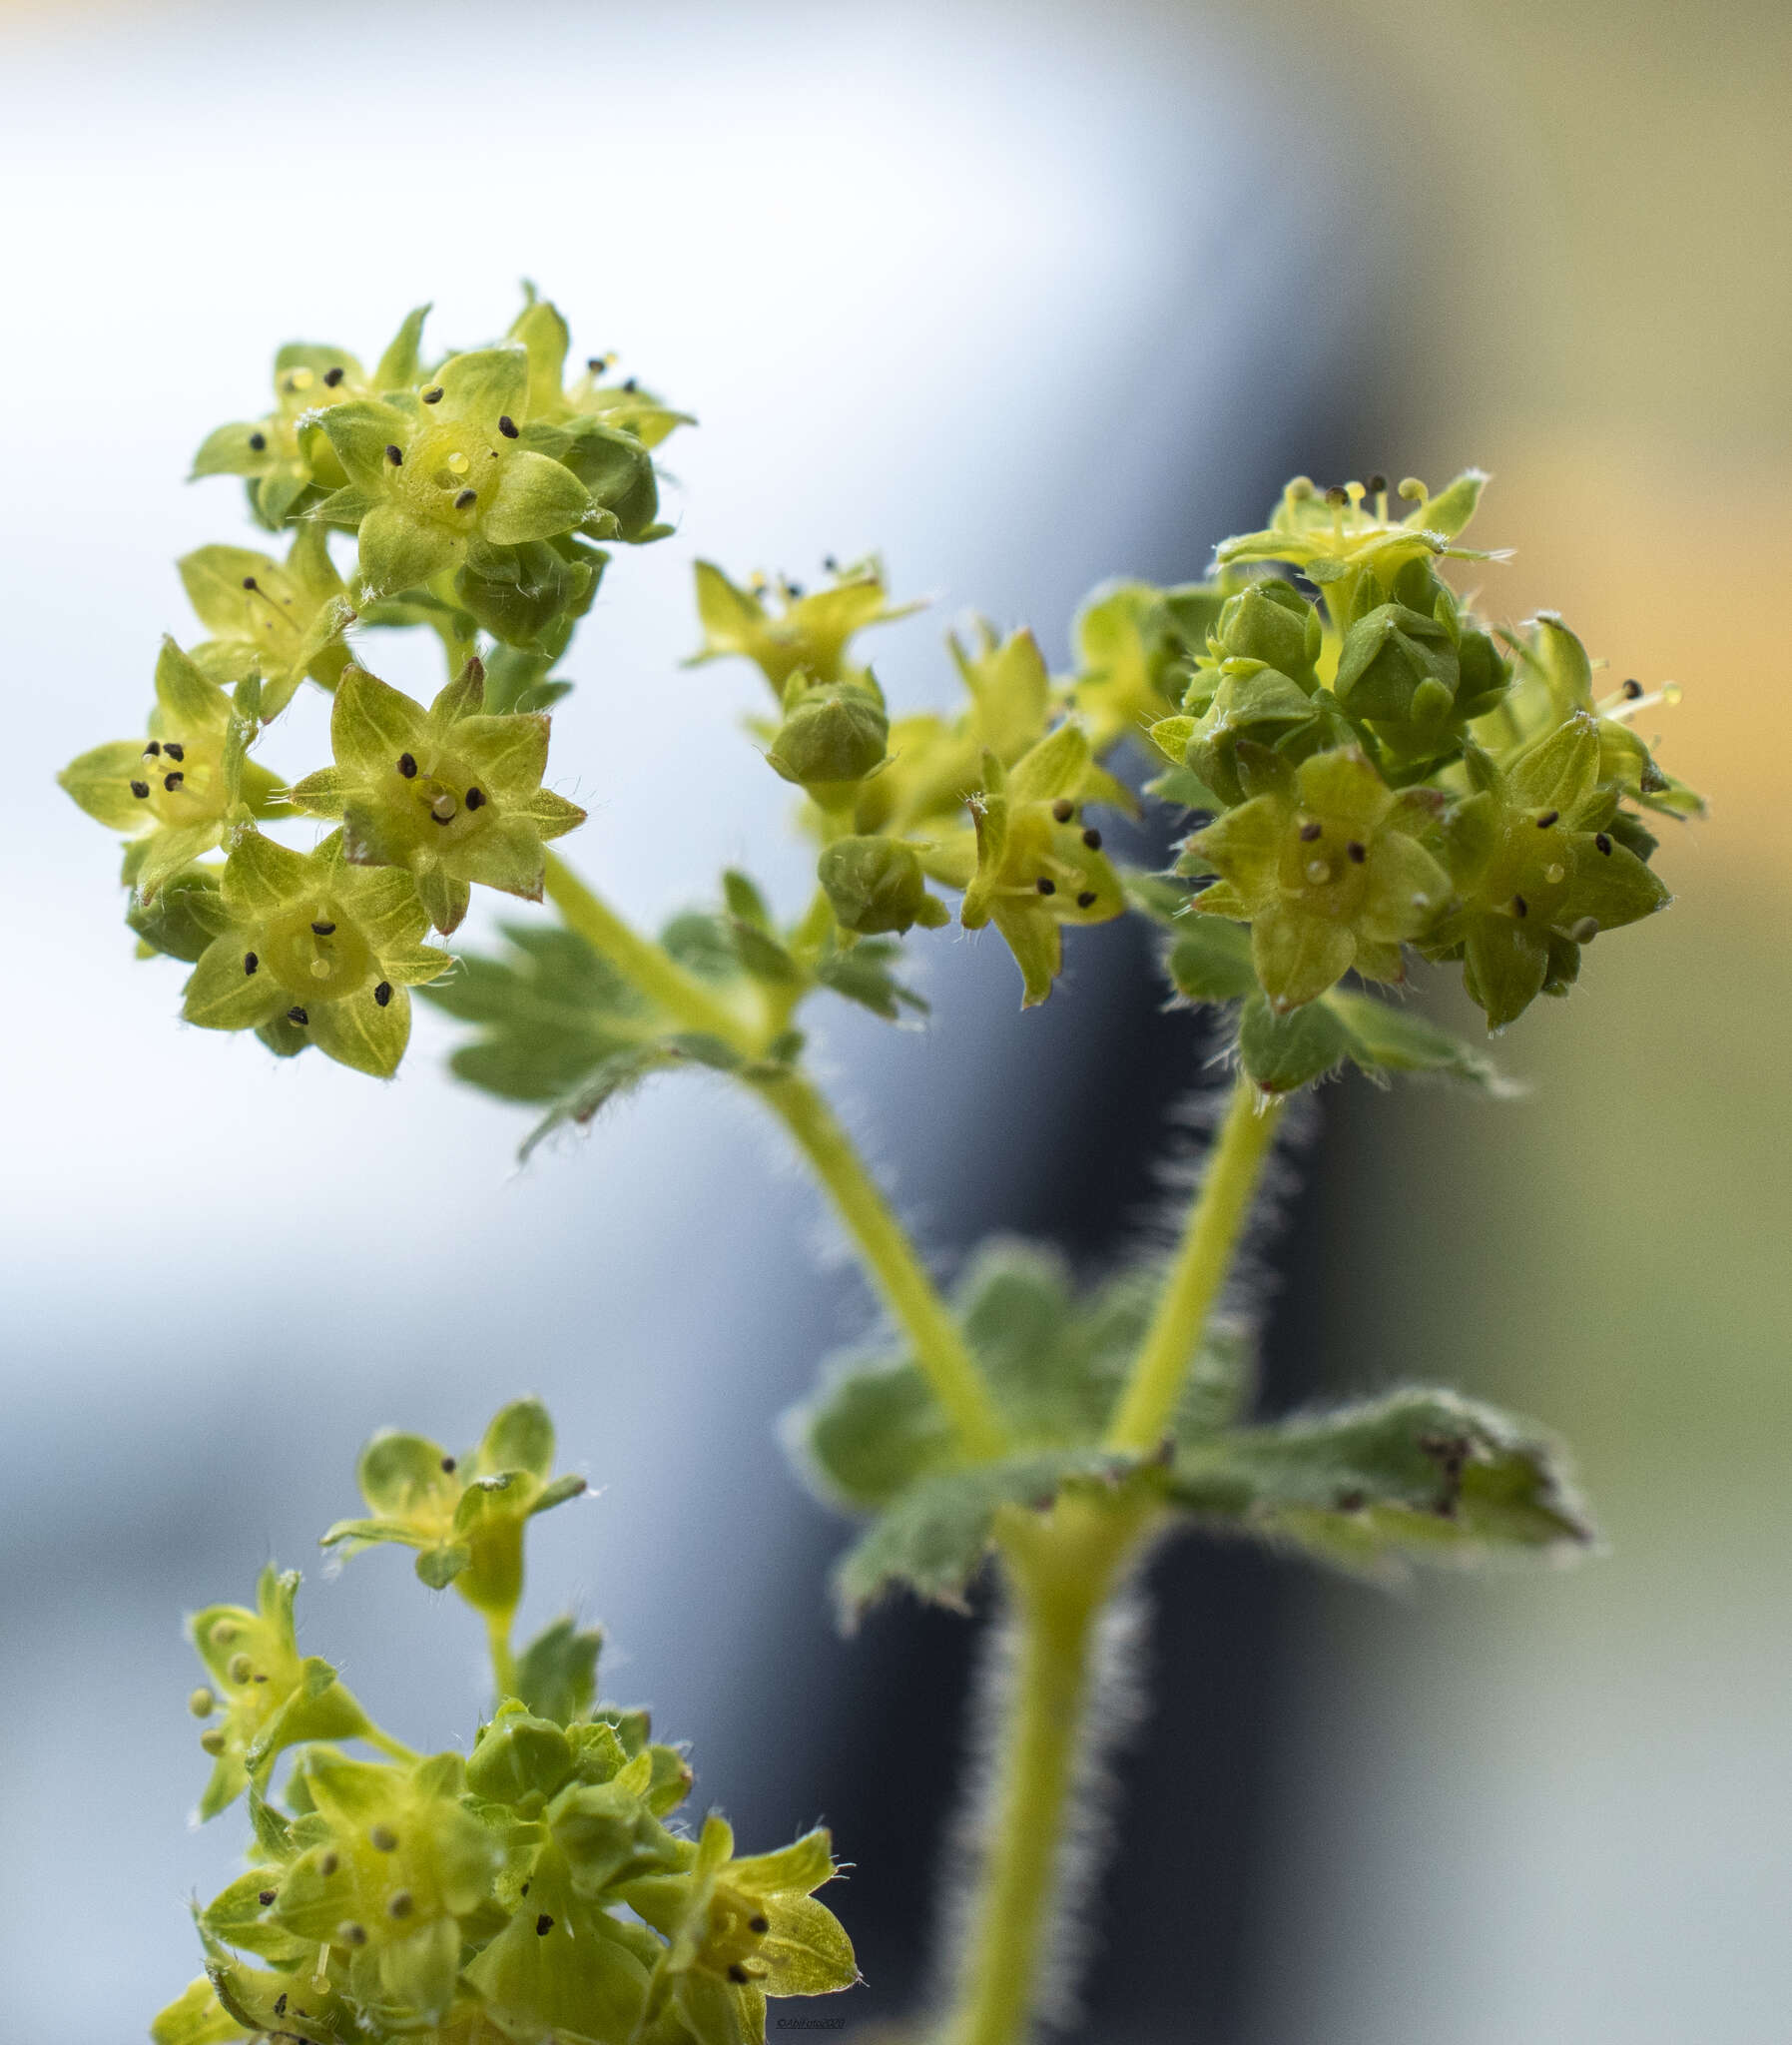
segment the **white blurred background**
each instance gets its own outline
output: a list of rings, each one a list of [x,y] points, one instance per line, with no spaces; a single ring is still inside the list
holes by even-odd
[[[0,1382],[8,1457],[0,1593],[0,1928],[12,2032],[79,2045],[133,2035],[192,1970],[184,1900],[233,1864],[237,1822],[183,1832],[200,1779],[179,1614],[247,1591],[265,1557],[307,1566],[303,1638],[417,1742],[464,1738],[480,1700],[471,1628],[381,1555],[325,1582],[308,1544],[350,1500],[353,1450],[381,1423],[468,1440],[500,1398],[539,1390],[600,1496],[540,1524],[530,1617],[577,1603],[609,1630],[607,1689],[651,1702],[755,1844],[813,1818],[872,1710],[821,1611],[835,1527],[804,1502],[772,1443],[772,1419],[869,1312],[770,1135],[714,1085],[670,1084],[515,1173],[518,1116],[445,1080],[434,1017],[391,1087],[178,1024],[179,968],[131,960],[110,842],[52,786],[72,754],[138,728],[160,632],[192,636],[172,559],[212,538],[254,544],[234,483],[181,481],[206,430],[262,408],[273,346],[298,337],[375,353],[409,305],[432,297],[437,343],[472,344],[506,326],[526,275],[567,310],[579,354],[604,348],[703,422],[667,447],[675,538],[616,560],[567,667],[582,685],[556,717],[554,778],[593,815],[567,852],[623,907],[657,920],[742,861],[794,902],[804,879],[785,794],[736,729],[759,684],[745,669],[686,672],[693,556],[813,577],[822,554],[883,549],[897,593],[936,601],[874,649],[897,703],[946,699],[940,630],[967,605],[1035,628],[1058,663],[1074,602],[1105,574],[1196,575],[1214,537],[1259,518],[1282,474],[1487,463],[1515,477],[1493,538],[1536,535],[1516,599],[1645,623],[1714,687],[1676,767],[1737,788],[1701,852],[1681,853],[1687,925],[1509,1051],[1541,1097],[1507,1122],[1428,1094],[1395,1110],[1340,1094],[1289,1296],[1304,1343],[1287,1380],[1355,1383],[1436,1370],[1579,1430],[1620,1535],[1615,1560],[1561,1583],[1440,1587],[1404,1608],[1200,1565],[1283,1618],[1242,1634],[1263,1708],[1234,1765],[1202,1688],[1165,1695],[1151,1752],[1211,1748],[1200,1776],[1144,1769],[1096,2020],[1127,2039],[1777,2041],[1787,2001],[1785,1507],[1783,1024],[1786,854],[1749,826],[1763,769],[1711,734],[1771,714],[1752,640],[1647,565],[1716,555],[1716,512],[1746,502],[1745,549],[1785,540],[1785,303],[1757,278],[1785,225],[1783,163],[1749,144],[1786,73],[1784,24],[1766,12],[1714,39],[1655,15],[1628,46],[1529,10],[1447,9],[1391,27],[1349,7],[1257,23],[1192,7],[366,7],[0,10],[0,367],[7,455],[0,511],[13,775],[1,856],[10,932],[0,1027]],[[1141,1033],[1136,946],[1093,933],[1047,1016],[1019,1019],[1006,955],[943,935],[926,946],[932,1028],[899,1036],[842,1014],[823,1050],[857,1120],[948,1263],[980,1229],[1033,1219],[1079,1115],[1102,1137],[1104,1060],[1156,1060],[1166,1096],[1201,1076],[1186,1035]],[[1225,1920],[1223,1995],[1178,1982],[1183,1840],[1208,1826],[1211,1789],[1241,1829],[1201,1893]],[[908,1993],[923,1898],[878,1892],[869,1865],[859,1890],[907,1929],[868,1927],[876,2008]],[[322,758],[323,705],[307,704],[264,751],[297,774]],[[945,1680],[924,1694],[933,1772],[955,1754]],[[1123,1201],[1072,1228],[1091,1255],[1112,1253],[1132,1211]],[[1677,214],[1634,180],[1663,157],[1696,187]],[[1689,1159],[1705,1170],[1695,1216],[1639,1246],[1636,1228],[1680,1211]],[[1681,492],[1678,519],[1634,486],[1658,454]],[[396,681],[425,682],[376,634],[366,654]]]

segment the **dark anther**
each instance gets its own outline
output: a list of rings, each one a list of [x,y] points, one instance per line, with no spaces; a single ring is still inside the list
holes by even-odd
[[[300,1006],[294,1006],[287,1011],[287,1019],[298,1026],[305,1026],[308,1022],[308,1012]]]
[[[318,1863],[319,1874],[327,1878],[337,1872],[338,1862],[337,1855],[331,1850],[323,1854]]]
[[[1513,911],[1517,917],[1521,919],[1527,916],[1528,911],[1525,899],[1520,895],[1514,895],[1512,902]]]
[[[1352,863],[1361,864],[1365,863],[1367,858],[1367,848],[1361,841],[1348,841],[1347,846],[1347,855]]]
[[[1087,890],[1078,894],[1076,901],[1079,908],[1086,909],[1094,906],[1098,898],[1096,892],[1092,890]]]
[[[553,1927],[555,1919],[549,1914],[544,1912],[537,1916],[535,1927],[538,1936],[545,1936]]]
[[[251,574],[242,578],[242,586],[245,590],[254,591],[258,589],[259,585],[256,577]]]
[[[587,370],[594,374],[600,374],[606,366],[603,356],[587,358]]]
[[[389,1004],[392,992],[391,985],[387,982],[382,981],[375,986],[374,995],[377,1006],[384,1008]]]
[[[1052,816],[1058,823],[1068,823],[1074,815],[1074,804],[1068,799],[1060,798],[1052,804]]]
[[[158,757],[162,750],[160,742],[151,739],[145,749],[145,757]]]
[[[451,1455],[441,1458],[440,1467],[444,1473],[452,1474],[457,1466],[457,1459]],[[522,1893],[527,1893],[527,1884],[525,1884]]]
[[[139,780],[133,780],[130,784],[131,791],[134,797],[140,800],[147,799],[150,793],[150,787],[147,781]]]
[[[274,2005],[274,2013],[278,2016],[284,2016],[286,2012],[288,2003],[288,1993],[283,1991]]]
[[[1366,1495],[1360,1490],[1349,1490],[1340,1494],[1336,1501],[1336,1510],[1349,1513],[1361,1511],[1366,1503]]]
[[[769,1930],[769,1918],[762,1913],[756,1913],[749,1921],[749,1929],[757,1935],[765,1935]]]
[[[528,1880],[521,1885],[520,1894],[525,1897],[529,1892],[531,1884]],[[454,1458],[443,1458],[443,1468],[450,1468],[454,1462]]]
[[[1317,820],[1306,824],[1301,827],[1299,833],[1300,840],[1304,843],[1311,843],[1320,839],[1323,831],[1322,825]]]
[[[1644,693],[1643,687],[1639,680],[1631,678],[1625,680],[1622,686],[1623,695],[1627,700],[1634,701],[1639,699]]]
[[[249,444],[252,450],[260,452],[267,448],[267,436],[259,430],[251,434],[249,438]]]
[[[396,764],[397,770],[402,777],[408,779],[414,778],[417,773],[417,764],[413,756],[408,751],[400,755]]]
[[[422,403],[433,404],[439,402],[443,394],[442,386],[432,386],[421,393]]]
[[[180,742],[171,742],[164,743],[163,750],[168,757],[179,763],[184,762],[184,747]]]
[[[386,1852],[394,1851],[398,1845],[397,1835],[384,1825],[376,1825],[369,1831],[369,1841],[377,1851]]]
[[[335,934],[336,926],[333,922],[313,921],[310,925],[311,930],[316,936],[325,937]]]
[[[1539,815],[1536,820],[1536,827],[1540,830],[1546,830],[1553,826],[1559,819],[1559,811],[1555,809],[1550,809]]]
[[[333,388],[340,384],[343,379],[345,371],[340,365],[334,365],[324,372],[322,379],[325,386]]]
[[[793,581],[787,581],[785,585],[788,600],[796,600],[801,599],[804,593],[804,586],[800,583]]]
[[[1367,488],[1371,494],[1378,495],[1386,492],[1388,488],[1388,478],[1383,474],[1378,472],[1368,477]]]
[[[394,443],[387,443],[384,451],[387,461],[394,466],[402,465],[402,450]]]
[[[1098,829],[1091,827],[1082,832],[1082,842],[1090,850],[1098,851],[1102,844],[1102,836]]]
[[[518,437],[518,429],[509,414],[499,415],[498,424],[498,429],[503,436],[514,439]]]
[[[472,506],[476,502],[477,492],[472,488],[466,488],[456,493],[453,502],[456,509],[464,510]]]
[[[830,574],[836,574],[840,571],[838,559],[833,553],[824,557],[822,565],[825,571]]]
[[[627,392],[633,393],[638,389],[637,377],[631,376],[624,381],[622,388]]]
[[[1594,844],[1601,855],[1609,856],[1612,850],[1612,841],[1608,835],[1602,832],[1595,835]]]
[[[475,811],[484,805],[486,798],[483,792],[476,787],[466,790],[465,807],[470,811]]]
[[[244,969],[246,977],[253,977],[259,968],[259,956],[253,952],[245,954]]]
[[[752,1979],[745,1966],[738,1962],[731,1964],[728,1969],[728,1979],[738,1985],[745,1985]]]
[[[1056,886],[1053,880],[1045,876],[1040,876],[1035,883],[1037,892],[1042,896],[1048,897],[1054,895],[1056,891]]]
[[[184,773],[178,769],[168,773],[163,777],[165,790],[172,792],[179,788],[184,782]]]
[[[1324,494],[1326,503],[1334,508],[1343,506],[1348,503],[1349,499],[1348,493],[1342,485],[1335,485],[1328,488]]]
[[[271,1906],[276,1900],[278,1891],[272,1889],[264,1889],[259,1891],[258,1900],[263,1907]]]

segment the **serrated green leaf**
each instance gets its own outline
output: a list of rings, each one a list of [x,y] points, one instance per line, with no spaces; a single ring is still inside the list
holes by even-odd
[[[1585,1553],[1597,1538],[1584,1505],[1573,1488],[1562,1447],[1534,1425],[1445,1391],[1409,1389],[1338,1410],[1217,1436],[1181,1450],[1173,1467],[1171,1496],[1188,1510],[1277,1544],[1289,1544],[1346,1570],[1381,1578],[1398,1577],[1409,1563],[1487,1564],[1503,1558],[1561,1560]]]
[[[1006,1504],[1046,1506],[1070,1479],[1116,1482],[1136,1466],[1131,1460],[1084,1447],[1022,1456],[924,1478],[905,1489],[835,1568],[834,1589],[843,1622],[850,1626],[864,1609],[891,1588],[903,1587],[927,1601],[958,1607],[988,1548],[997,1509]]]

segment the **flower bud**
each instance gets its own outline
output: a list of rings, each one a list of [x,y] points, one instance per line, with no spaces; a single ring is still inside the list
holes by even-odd
[[[1256,660],[1311,689],[1324,635],[1318,611],[1292,585],[1276,578],[1257,582],[1228,600],[1220,614],[1216,636],[1221,655]]]
[[[949,920],[945,906],[927,893],[920,863],[912,849],[896,841],[874,837],[851,837],[836,841],[822,853],[817,875],[842,929],[864,936],[905,932],[917,922],[926,928],[939,928]]]
[[[851,788],[881,765],[886,756],[890,722],[874,691],[853,682],[796,689],[787,693],[787,714],[766,757],[780,776],[824,800],[831,791]]]

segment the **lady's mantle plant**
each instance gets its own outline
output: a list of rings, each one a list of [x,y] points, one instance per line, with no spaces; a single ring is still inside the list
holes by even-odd
[[[238,474],[285,556],[219,544],[179,564],[208,638],[162,648],[147,726],[72,763],[63,786],[123,840],[128,922],[142,952],[187,962],[186,1020],[389,1077],[406,1051],[412,987],[472,1028],[452,1064],[466,1081],[544,1110],[528,1145],[660,1072],[705,1068],[746,1089],[782,1122],[829,1194],[891,1317],[887,1338],[832,1367],[786,1429],[810,1481],[869,1524],[836,1575],[846,1618],[894,1586],[957,1605],[992,1555],[1018,1642],[969,1937],[937,2035],[949,2045],[1012,2045],[1035,2015],[1061,1885],[1065,1806],[1090,1747],[1098,1617],[1155,1544],[1183,1530],[1226,1529],[1384,1578],[1415,1562],[1575,1555],[1592,1537],[1557,1448],[1542,1431],[1444,1390],[1406,1389],[1333,1412],[1254,1418],[1250,1324],[1222,1301],[1286,1099],[1345,1065],[1498,1085],[1483,1055],[1388,997],[1420,958],[1454,970],[1495,1032],[1575,985],[1589,944],[1666,906],[1654,831],[1701,808],[1637,734],[1636,715],[1676,691],[1607,686],[1558,616],[1502,628],[1476,614],[1449,581],[1486,479],[1289,485],[1265,529],[1223,542],[1205,581],[1100,588],[1073,621],[1074,671],[1054,678],[1029,632],[947,641],[963,694],[954,713],[893,713],[859,640],[896,617],[879,561],[829,562],[815,590],[697,563],[698,661],[747,659],[770,692],[749,730],[817,848],[814,896],[786,919],[743,871],[653,939],[628,926],[548,848],[584,820],[548,781],[558,663],[617,545],[661,539],[653,449],[687,419],[598,356],[568,380],[562,317],[533,293],[502,342],[434,359],[415,312],[369,373],[341,349],[294,345],[277,356],[273,410],[206,439],[195,472]],[[691,1774],[638,1713],[593,1704],[596,1638],[563,1621],[513,1656],[525,1521],[568,1496],[539,1407],[509,1406],[467,1459],[409,1435],[376,1438],[360,1466],[367,1513],[324,1540],[409,1545],[426,1585],[455,1587],[487,1623],[497,1700],[468,1754],[419,1757],[390,1737],[292,1633],[294,1578],[265,1574],[255,1606],[200,1614],[207,1816],[248,1795],[251,1870],[197,1916],[208,1972],[156,2022],[161,2045],[253,2037],[731,2045],[764,2037],[765,1996],[843,1988],[856,1977],[847,1937],[812,1893],[834,1872],[826,1835],[744,1860],[719,1816],[679,1829]],[[1238,1073],[1177,1247],[1081,1292],[1047,1250],[995,1241],[943,1296],[805,1066],[812,1004],[839,996],[894,1022],[924,1007],[902,980],[904,946],[953,918],[993,929],[1015,958],[1025,1007],[1048,999],[1079,929],[1130,915],[1154,924],[1174,998],[1211,1007]],[[261,761],[261,740],[305,681],[332,694],[331,760],[290,777]],[[434,633],[445,684],[427,707],[376,678],[375,629]],[[552,919],[507,924],[502,957],[447,950],[477,886],[551,905]],[[1145,801],[1187,820],[1169,872],[1117,859],[1107,833]]]

